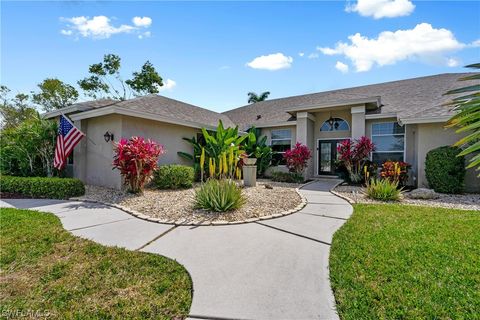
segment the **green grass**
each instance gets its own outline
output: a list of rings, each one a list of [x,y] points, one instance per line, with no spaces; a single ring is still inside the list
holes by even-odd
[[[141,319],[182,319],[188,314],[191,303],[192,289],[191,279],[185,269],[173,260],[157,255],[102,246],[90,241],[75,237],[63,229],[58,218],[50,214],[14,209],[0,209],[0,314],[5,315],[12,311],[26,312],[40,310],[45,310],[55,318],[98,319]]]
[[[355,212],[349,221],[334,235],[330,258],[330,275],[340,318],[342,319],[480,319],[480,212],[387,204],[385,205],[355,205]]]

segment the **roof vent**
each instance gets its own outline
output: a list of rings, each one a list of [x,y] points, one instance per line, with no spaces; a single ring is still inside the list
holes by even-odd
[[[262,118],[262,115],[257,115],[256,120],[258,120]]]

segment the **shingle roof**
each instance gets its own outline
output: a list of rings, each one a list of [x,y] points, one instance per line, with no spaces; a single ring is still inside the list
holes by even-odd
[[[141,112],[145,112],[171,119],[176,121],[181,120],[188,122],[197,123],[212,127],[216,127],[221,119],[225,127],[234,126],[233,122],[226,115],[176,100],[153,94],[149,95],[145,96],[123,101],[117,102],[115,106],[127,108],[131,110],[136,110]]]
[[[442,96],[445,92],[454,88],[470,85],[474,81],[456,81],[470,73],[450,73],[396,81],[330,91],[303,95],[269,100],[244,106],[223,113],[243,129],[253,125],[257,126],[271,123],[288,121],[292,116],[285,111],[302,107],[308,107],[316,105],[322,105],[339,101],[361,99],[379,96],[383,105],[377,113],[396,113],[399,118],[408,118],[413,117],[420,113],[434,116],[449,114],[448,108],[441,104],[450,100],[452,96]]]

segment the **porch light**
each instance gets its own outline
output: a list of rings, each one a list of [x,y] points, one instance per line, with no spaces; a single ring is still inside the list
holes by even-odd
[[[330,117],[327,121],[330,127],[330,129],[332,132],[335,125],[335,128],[338,128],[338,124],[332,116],[330,116]]]
[[[112,133],[108,131],[106,131],[104,135],[104,138],[105,142],[113,141],[114,140],[114,136],[113,133]]]

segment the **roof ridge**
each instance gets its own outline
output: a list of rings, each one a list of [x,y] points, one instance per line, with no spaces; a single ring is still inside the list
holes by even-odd
[[[476,72],[467,72],[463,73],[445,73],[423,76],[411,78],[396,80],[389,81],[357,86],[351,87],[347,87],[336,89],[329,90],[297,95],[278,98],[250,104],[231,109],[223,112],[223,115],[233,111],[250,107],[254,105],[258,107],[266,102],[270,102],[280,101],[286,99],[305,97],[320,94],[338,93],[340,92],[343,94],[355,96],[362,96],[369,97],[368,95],[348,93],[349,92],[342,92],[343,91],[349,91],[351,90],[365,88],[373,86],[384,85],[415,80],[428,78],[439,77],[450,75],[461,75],[470,74]]]

